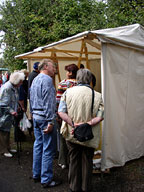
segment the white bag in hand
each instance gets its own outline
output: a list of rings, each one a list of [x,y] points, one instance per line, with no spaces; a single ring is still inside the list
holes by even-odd
[[[26,113],[23,113],[23,117],[20,121],[20,129],[23,131],[27,131],[28,128],[32,128],[30,127],[32,126],[26,115]]]

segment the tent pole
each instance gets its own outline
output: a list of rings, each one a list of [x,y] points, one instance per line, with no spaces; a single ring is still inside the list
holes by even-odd
[[[56,53],[53,51],[51,53],[51,58],[56,65],[57,63],[56,67],[59,83],[61,81],[60,77],[59,70],[58,62]],[[55,79],[55,75],[53,79],[54,85],[56,87]]]
[[[81,64],[82,57],[84,46],[84,39],[82,39],[81,48],[79,57],[78,62],[78,68],[80,68],[80,64]]]
[[[84,41],[84,47],[86,60],[86,66],[90,71],[90,68],[88,58],[88,53],[86,43]]]

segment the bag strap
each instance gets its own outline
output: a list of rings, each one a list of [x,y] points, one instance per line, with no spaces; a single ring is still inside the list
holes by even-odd
[[[90,88],[92,89],[92,99],[91,112],[91,118],[93,114],[94,101],[94,97],[95,93],[94,95],[94,89]]]

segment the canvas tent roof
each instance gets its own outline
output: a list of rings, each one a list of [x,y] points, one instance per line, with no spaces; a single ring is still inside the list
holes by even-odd
[[[72,58],[78,59],[81,53],[85,53],[88,54],[88,58],[91,59],[99,58],[101,54],[101,42],[105,43],[105,42],[118,44],[123,46],[132,47],[136,49],[143,50],[144,48],[143,37],[144,39],[144,32],[143,34],[144,29],[141,25],[137,24],[133,24],[135,25],[132,25],[121,27],[116,28],[99,30],[91,31],[86,31],[78,34],[71,37],[66,38],[57,42],[52,43],[48,45],[42,46],[35,49],[33,51],[18,55],[14,58],[24,59],[33,58],[46,58],[51,57],[51,53],[54,52],[56,53],[58,59],[67,59],[65,58],[74,59]],[[86,46],[86,48],[83,52],[82,47],[82,41]],[[85,56],[84,58],[81,59],[85,59]]]
[[[41,47],[39,47],[31,52],[30,52],[16,56],[16,58],[28,59],[29,58],[34,58],[38,59],[43,58],[51,58],[53,52],[54,53],[55,53],[58,60],[68,59],[73,60],[78,60],[81,52],[88,54],[90,60],[91,59],[100,58],[101,53],[101,49],[100,42],[95,37],[95,35],[90,32],[84,32],[69,38],[67,38],[63,40]],[[82,56],[82,60],[86,60],[86,58]],[[82,47],[86,49],[83,52]],[[93,41],[90,40],[92,37]]]
[[[34,59],[51,58],[55,55],[58,60],[77,60],[79,65],[81,61],[85,61],[88,65],[88,60],[101,58],[101,64],[102,92],[104,100],[105,110],[103,129],[102,156],[102,169],[124,165],[127,161],[138,158],[144,155],[144,123],[143,119],[144,109],[144,57],[144,27],[138,24],[115,28],[91,31],[87,31],[45,46],[36,49],[30,52],[15,56],[16,58],[23,59]]]
[[[143,38],[144,40],[144,27],[139,24],[134,24],[132,25],[126,26],[115,28],[105,29],[103,30],[91,31],[96,33],[101,42],[106,43],[104,42],[110,43],[119,44],[119,45],[133,48],[138,49],[143,51],[144,47]]]

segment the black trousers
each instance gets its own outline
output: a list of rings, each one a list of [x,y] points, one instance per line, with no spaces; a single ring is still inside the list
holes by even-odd
[[[23,117],[23,112],[22,111],[17,114],[19,115],[15,117],[14,122],[14,138],[15,142],[20,142],[25,141],[25,136],[24,132],[20,130],[19,123],[20,121]]]
[[[68,150],[67,146],[66,141],[60,133],[60,147],[59,156],[58,163],[62,165],[66,165],[67,167],[68,163]]]
[[[92,187],[92,177],[93,163],[94,149],[80,145],[72,143],[68,141],[67,140],[67,144],[69,152],[69,161],[70,159],[69,165],[68,182],[69,180],[70,189],[73,191],[82,191],[80,190],[86,191],[90,191]]]

